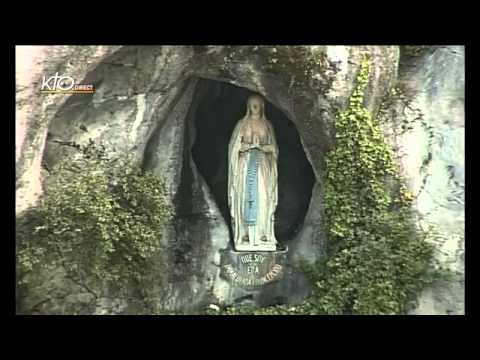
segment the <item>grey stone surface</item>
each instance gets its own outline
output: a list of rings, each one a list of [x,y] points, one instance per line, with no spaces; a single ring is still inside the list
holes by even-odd
[[[104,58],[116,52],[121,47],[117,46],[58,46],[28,47],[16,47],[17,58],[16,69],[16,214],[19,214],[35,203],[42,192],[41,179],[41,165],[48,128],[54,116],[70,97],[61,94],[39,95],[43,75],[54,75],[57,71],[67,74],[77,80],[83,82],[88,72],[92,71]]]
[[[319,73],[297,90],[292,90],[288,81],[269,72],[262,63],[266,55],[257,55],[252,47],[239,48],[240,57],[232,56],[230,47],[150,46],[90,48],[95,54],[100,53],[91,67],[74,66],[75,76],[96,84],[97,92],[91,96],[75,96],[60,99],[58,103],[39,98],[32,106],[31,117],[40,116],[44,121],[37,127],[28,128],[34,149],[34,158],[52,164],[62,157],[72,155],[71,151],[50,140],[57,139],[82,143],[91,139],[105,145],[111,155],[126,153],[135,155],[145,168],[166,178],[172,200],[176,209],[176,217],[167,227],[162,242],[166,245],[169,268],[167,286],[153,285],[153,294],[157,302],[155,311],[168,310],[195,311],[211,303],[225,305],[251,301],[260,306],[283,302],[297,303],[307,295],[310,289],[308,281],[293,268],[301,260],[313,262],[325,255],[326,236],[322,224],[322,179],[324,171],[324,155],[334,144],[334,114],[346,106],[363,55],[370,54],[373,60],[372,81],[366,92],[366,104],[374,113],[378,110],[384,90],[390,88],[396,79],[398,64],[398,47],[352,46],[326,46],[324,50],[334,66],[319,69]],[[294,123],[315,177],[310,203],[302,225],[289,243],[288,265],[281,281],[267,285],[258,293],[240,293],[227,281],[220,277],[220,250],[228,248],[231,240],[228,226],[209,187],[197,168],[191,152],[196,136],[193,117],[201,99],[212,95],[198,78],[225,82],[259,93]],[[114,297],[102,288],[92,301],[81,289],[52,282],[51,287],[63,287],[67,299],[78,299],[84,312],[109,314],[133,311],[127,299]],[[22,181],[27,175],[31,179],[47,178],[44,183],[48,187],[48,176],[26,160],[29,150],[25,146],[17,164],[17,188],[18,213],[35,202],[22,197],[30,188]],[[46,302],[43,311],[47,313],[68,313],[72,307],[62,306],[60,294],[57,300]],[[49,57],[48,69],[67,63],[66,56]],[[31,290],[39,301],[48,297],[43,286]],[[70,48],[69,59],[84,49]],[[47,130],[50,134],[45,146]],[[302,67],[302,58],[297,63]]]
[[[464,266],[465,194],[464,95],[465,70],[464,65],[464,46],[437,46],[418,57],[403,59],[399,72],[399,85],[411,100],[410,110],[398,102],[393,106],[392,125],[397,125],[397,129],[390,129],[395,135],[390,137],[394,141],[404,177],[407,179],[409,188],[416,198],[415,207],[418,214],[418,223],[421,228],[432,231],[427,239],[437,246],[437,259],[455,273],[451,282],[438,282],[424,292],[419,299],[419,305],[411,314],[464,314]],[[412,121],[412,129],[403,133],[398,129],[404,120]],[[419,121],[413,121],[419,112],[423,114],[424,124]]]

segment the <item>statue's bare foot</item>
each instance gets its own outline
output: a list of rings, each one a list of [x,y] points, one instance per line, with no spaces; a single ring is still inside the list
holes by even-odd
[[[261,238],[261,241],[266,242],[267,242],[267,238],[264,234]]]
[[[244,243],[248,243],[249,242],[249,238],[248,235],[244,235],[242,239],[243,244]]]

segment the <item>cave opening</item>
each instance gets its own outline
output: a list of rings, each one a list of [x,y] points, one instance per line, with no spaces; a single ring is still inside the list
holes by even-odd
[[[231,221],[228,206],[227,192],[228,176],[228,146],[235,124],[245,115],[247,98],[255,93],[247,89],[219,81],[207,79],[199,79],[199,88],[204,89],[193,116],[193,120],[195,131],[195,138],[192,148],[192,157],[200,173],[206,182],[228,226],[232,239]],[[275,233],[280,245],[288,245],[302,225],[309,206],[315,178],[311,165],[306,156],[295,124],[279,109],[265,99],[265,108],[266,116],[274,128],[279,149],[278,170],[278,203],[275,215]]]

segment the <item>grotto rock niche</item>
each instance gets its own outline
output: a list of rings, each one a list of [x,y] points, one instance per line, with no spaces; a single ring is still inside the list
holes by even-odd
[[[165,179],[176,213],[161,239],[168,262],[166,270],[161,270],[154,258],[149,269],[151,281],[150,295],[156,302],[153,310],[199,311],[210,304],[228,305],[251,301],[257,306],[301,302],[309,293],[309,283],[293,266],[297,260],[315,261],[322,257],[327,242],[322,219],[322,178],[324,174],[324,156],[334,142],[334,115],[344,107],[353,88],[355,76],[364,53],[371,54],[374,66],[371,89],[367,89],[366,100],[373,113],[380,99],[378,95],[391,85],[396,69],[397,47],[364,47],[326,46],[323,50],[330,62],[338,64],[338,73],[319,68],[314,77],[292,87],[293,74],[300,74],[307,63],[301,58],[285,66],[275,53],[280,50],[288,54],[292,47],[260,47],[260,53],[254,47],[192,46],[125,46],[121,47],[62,47],[49,53],[35,77],[25,84],[40,82],[43,76],[71,63],[71,72],[78,81],[95,85],[96,93],[87,97],[56,95],[45,98],[18,88],[17,94],[22,103],[17,102],[18,112],[25,116],[25,141],[16,160],[18,213],[35,201],[29,197],[40,183],[47,189],[49,185],[49,174],[40,164],[53,165],[58,159],[71,156],[70,148],[61,145],[56,141],[86,144],[90,139],[105,146],[108,155],[113,157],[125,152],[134,156],[144,168]],[[244,115],[246,99],[254,92],[265,98],[267,116],[275,129],[279,149],[278,178],[279,195],[275,230],[278,242],[289,247],[284,277],[278,282],[266,284],[256,293],[235,289],[220,276],[221,252],[231,246],[232,237],[227,205],[227,146],[235,123]],[[64,299],[77,306],[86,292],[79,284],[72,284],[59,273],[57,282],[48,274],[36,274],[39,286],[28,288],[27,307],[42,302],[44,313],[72,313]],[[86,313],[126,313],[136,313],[132,298],[113,293],[107,287],[92,288],[97,297],[82,310]],[[84,57],[77,61],[78,54],[87,51],[98,55],[90,67]],[[167,277],[167,285],[159,284],[157,280],[160,270]],[[127,304],[117,309],[117,303]]]
[[[193,117],[196,135],[194,145],[192,149],[192,155],[199,171],[208,185],[223,217],[229,226],[230,238],[233,238],[227,199],[228,167],[228,145],[234,128],[237,123],[245,114],[246,103],[249,96],[255,94],[250,90],[219,81],[201,79],[207,89],[204,94]],[[284,248],[291,241],[301,226],[307,212],[315,179],[313,171],[302,147],[298,132],[293,122],[271,103],[266,101],[266,116],[274,127],[279,149],[278,170],[278,204],[275,215],[275,232],[280,248]]]

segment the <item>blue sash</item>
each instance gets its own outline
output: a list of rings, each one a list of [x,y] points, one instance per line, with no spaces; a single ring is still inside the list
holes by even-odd
[[[247,225],[256,225],[257,219],[258,195],[258,165],[259,149],[251,149],[248,153],[249,155],[245,187],[246,191],[245,199],[244,214],[244,218]]]

